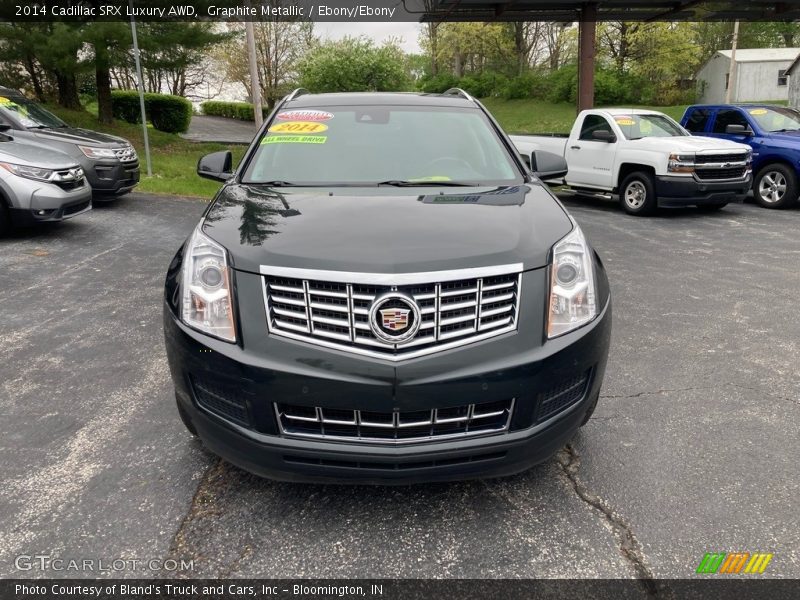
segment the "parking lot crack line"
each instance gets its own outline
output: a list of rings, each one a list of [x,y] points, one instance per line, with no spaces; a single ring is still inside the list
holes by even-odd
[[[628,522],[611,507],[607,501],[590,492],[578,477],[581,462],[579,453],[571,444],[567,444],[557,455],[557,461],[577,495],[582,501],[601,514],[610,525],[617,539],[622,556],[629,562],[647,594],[654,597],[659,597],[659,588],[656,584],[654,576],[646,561],[643,551]]]
[[[205,471],[192,498],[189,507],[173,537],[168,553],[165,560],[202,560],[203,556],[199,555],[190,540],[192,527],[196,522],[204,518],[219,515],[219,510],[216,505],[217,490],[226,471],[224,461],[217,459]],[[180,578],[187,578],[191,575],[176,572],[173,577]],[[236,565],[245,557],[241,555]]]

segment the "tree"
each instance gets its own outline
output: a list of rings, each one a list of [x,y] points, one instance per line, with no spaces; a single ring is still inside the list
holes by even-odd
[[[514,53],[516,57],[517,69],[517,74],[521,75],[531,67],[532,55],[535,49],[541,44],[543,35],[544,24],[539,22],[514,22],[506,25],[508,32],[513,40]]]
[[[394,40],[377,47],[371,40],[364,37],[346,37],[341,40],[326,42],[312,49],[300,63],[299,68],[301,85],[313,92],[374,91],[398,91],[407,89],[408,81],[403,52]]]
[[[292,22],[268,20],[254,23],[254,31],[262,97],[269,109],[295,85],[298,77],[297,68],[299,62],[316,43],[313,22]],[[251,85],[243,23],[232,23],[227,26],[231,36],[228,41],[220,46],[215,54],[216,63],[220,64],[228,80],[240,83],[245,87],[248,96],[252,97]]]
[[[98,107],[98,120],[102,123],[111,123],[113,119],[111,92],[111,65],[123,63],[126,59],[125,49],[129,48],[132,43],[130,29],[128,23],[108,21],[95,21],[86,24],[84,31],[84,37],[91,46],[93,51],[92,61],[94,65]]]

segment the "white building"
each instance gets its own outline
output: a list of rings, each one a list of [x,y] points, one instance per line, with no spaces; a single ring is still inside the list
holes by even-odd
[[[730,102],[773,101],[788,101],[788,85],[787,70],[800,53],[800,48],[766,48],[762,49],[736,49],[736,70]],[[703,103],[725,103],[727,87],[730,81],[731,50],[722,50],[715,53],[697,73],[698,100]]]

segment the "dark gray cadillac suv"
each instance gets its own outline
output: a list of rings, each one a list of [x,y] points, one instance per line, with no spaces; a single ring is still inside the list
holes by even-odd
[[[569,214],[530,168],[545,179],[563,167],[546,156],[526,164],[484,106],[459,89],[438,95],[400,94],[308,94],[298,89],[278,105],[233,173],[230,153],[216,153],[199,160],[198,173],[225,183],[169,266],[165,287],[164,328],[180,417],[208,448],[236,465],[269,478],[300,481],[397,483],[499,476],[518,472],[550,457],[589,419],[598,400],[609,347],[611,308],[608,281],[601,261]]]

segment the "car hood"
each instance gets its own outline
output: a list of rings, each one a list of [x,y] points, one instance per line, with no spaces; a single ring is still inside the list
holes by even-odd
[[[396,273],[432,271],[523,263],[525,270],[547,265],[550,247],[571,230],[572,224],[565,211],[546,189],[537,183],[509,187],[455,188],[271,188],[248,185],[230,184],[222,189],[205,215],[203,229],[206,234],[228,249],[233,268],[258,273],[262,265],[373,273]]]
[[[31,145],[16,141],[0,141],[0,161],[12,163],[27,166],[39,167],[56,170],[70,168],[78,166],[76,161],[68,155],[58,151],[45,149],[35,145]]]
[[[743,144],[723,139],[698,136],[677,136],[668,138],[643,138],[639,140],[633,140],[636,146],[644,150],[662,151],[667,150],[674,153],[687,152],[704,152],[744,150],[751,150],[750,146]]]
[[[98,147],[118,147],[130,144],[127,140],[116,136],[85,129],[69,127],[58,128],[36,129],[32,130],[36,138],[45,141],[50,140],[54,140]]]
[[[789,146],[797,146],[800,142],[800,131],[792,131],[788,132],[777,132],[768,134],[770,141],[775,141],[782,142]]]

